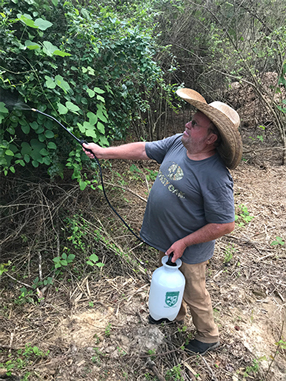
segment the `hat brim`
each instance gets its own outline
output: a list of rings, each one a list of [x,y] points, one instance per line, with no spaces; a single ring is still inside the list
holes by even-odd
[[[204,98],[200,94],[193,90],[189,89],[177,89],[177,95],[192,105],[197,109],[207,116],[215,125],[218,129],[221,136],[222,141],[219,147],[217,147],[217,150],[224,161],[226,166],[230,169],[233,169],[237,167],[241,160],[242,154],[242,142],[240,134],[237,128],[229,118],[222,112],[218,109],[208,104]]]

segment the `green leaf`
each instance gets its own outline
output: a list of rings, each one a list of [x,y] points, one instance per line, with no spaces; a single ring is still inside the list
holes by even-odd
[[[39,19],[36,19],[34,24],[41,30],[43,30],[43,31],[47,29],[53,25],[52,23],[48,21],[41,18],[37,18]]]
[[[105,126],[100,122],[98,122],[97,124],[97,128],[103,135],[105,132]]]
[[[54,137],[54,132],[50,130],[46,130],[48,131],[45,131],[45,137],[48,138],[49,138],[49,139]]]
[[[69,90],[70,90],[70,86],[67,81],[65,81],[63,77],[61,75],[57,75],[55,78],[55,81],[56,85],[63,89],[65,93]]]
[[[93,98],[95,96],[95,92],[92,90],[90,89],[88,89],[86,90],[90,98]]]
[[[43,156],[48,156],[49,154],[49,152],[44,148],[40,150],[40,154]]]
[[[49,165],[51,164],[51,160],[49,156],[47,156],[43,158],[43,162],[44,164]]]
[[[8,149],[5,151],[5,155],[10,156],[14,156],[14,155],[13,151],[12,151]]]
[[[54,5],[56,8],[58,4],[58,0],[52,0],[53,5]]]
[[[65,104],[67,108],[71,111],[75,113],[81,109],[76,105],[69,101],[68,100]]]
[[[29,50],[33,50],[41,48],[40,47],[40,45],[29,40],[27,40],[25,41],[25,45]]]
[[[83,191],[86,187],[88,184],[88,183],[82,180],[79,181],[80,190],[82,190]]]
[[[89,260],[94,261],[92,262],[97,262],[99,259],[97,255],[96,254],[92,254],[91,256],[90,254]]]
[[[30,128],[29,124],[25,124],[27,125],[22,125],[21,127],[22,131],[26,134],[29,134],[30,130]]]
[[[27,163],[31,162],[30,161],[30,156],[27,154],[25,154],[24,157],[24,161]]]
[[[97,138],[97,134],[95,128],[95,126],[86,121],[85,121],[83,125],[83,126],[85,130],[84,133],[82,130],[81,132],[85,134],[90,137]]]
[[[56,49],[53,53],[53,55],[55,55],[63,57],[67,56],[71,56],[71,54],[65,52],[57,49],[57,51]]]
[[[84,134],[85,134],[86,129],[85,128],[82,124],[78,123],[77,122],[77,126],[78,126],[81,133]]]
[[[5,107],[5,103],[1,102],[0,103],[0,113],[5,113],[3,114],[9,113],[9,110]]]
[[[30,17],[29,15],[25,15],[25,16],[21,14],[18,14],[17,16],[19,20],[23,22],[26,25],[33,28],[38,29],[38,27],[39,26],[35,25],[34,21],[30,18],[26,17],[28,16]]]
[[[83,17],[89,20],[90,19],[89,14],[89,13],[86,9],[82,8],[81,11],[81,15],[82,13]]]
[[[102,96],[98,95],[97,96],[96,98],[98,98],[96,99],[102,102],[105,102],[105,100]]]
[[[98,116],[92,112],[88,112],[87,115],[88,119],[89,117],[89,122],[91,125],[95,125],[96,124],[98,120]]]
[[[46,138],[44,134],[40,134],[39,136],[38,134],[38,139],[40,142],[44,142],[46,139]]]
[[[51,77],[45,76],[46,81],[45,83],[47,87],[47,88],[54,89],[56,87],[56,83],[54,81]]]
[[[49,142],[47,146],[49,149],[56,149],[57,147],[55,143],[53,142]]]
[[[104,122],[107,122],[107,118],[103,115],[103,112],[101,108],[99,108],[97,112],[97,115],[100,120]]]
[[[32,127],[32,129],[36,131],[39,127],[38,123],[35,121],[31,123],[30,122],[30,127]]]
[[[68,110],[68,108],[67,108],[63,105],[60,103],[57,104],[58,108],[58,111],[60,115],[62,115],[67,114]]]
[[[97,87],[94,87],[94,91],[98,94],[102,94],[106,92],[105,91]]]
[[[286,112],[286,108],[280,107],[282,106],[277,105],[277,108],[285,114]]]
[[[102,147],[107,146],[105,147],[109,146],[109,143],[106,137],[104,136],[100,136],[99,142],[100,140],[100,144]]]
[[[41,134],[44,130],[44,128],[41,124],[41,127],[40,125],[36,131],[37,134]]]
[[[58,50],[58,48],[52,44],[52,43],[48,41],[44,41],[43,44],[43,52],[49,56],[52,57],[52,56],[54,52],[54,51]]]

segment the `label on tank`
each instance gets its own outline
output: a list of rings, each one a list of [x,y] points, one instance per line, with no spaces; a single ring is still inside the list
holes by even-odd
[[[179,294],[181,292],[177,291],[174,291],[176,292],[166,292],[165,300],[166,306],[163,306],[166,308],[175,306],[178,300]]]

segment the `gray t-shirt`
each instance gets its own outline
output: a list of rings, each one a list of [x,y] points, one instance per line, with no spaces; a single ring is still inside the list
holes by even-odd
[[[233,180],[218,153],[204,160],[194,161],[188,158],[186,149],[181,142],[181,133],[163,140],[146,143],[146,152],[149,158],[156,160],[161,166],[157,177],[150,192],[141,230],[141,237],[148,244],[164,252],[176,241],[188,235],[209,223],[228,223],[234,221]],[[182,261],[189,264],[202,263],[213,256],[215,240],[187,247],[182,257]]]

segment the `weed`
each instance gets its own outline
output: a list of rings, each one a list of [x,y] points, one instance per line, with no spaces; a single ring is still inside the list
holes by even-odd
[[[258,373],[259,369],[259,360],[254,359],[253,361],[253,365],[251,366],[247,366],[245,371],[243,375],[245,377],[251,376],[249,375]]]
[[[256,138],[262,142],[264,141],[265,130],[265,126],[262,125],[258,126],[258,127],[262,129],[262,135],[257,135]],[[250,139],[255,140],[255,138],[251,137],[249,137]]]
[[[31,290],[28,291],[26,287],[22,287],[20,290],[21,293],[19,297],[16,299],[14,301],[15,304],[21,304],[30,303],[34,303],[33,295],[33,291]]]
[[[147,173],[145,176],[147,181],[155,181],[156,178],[158,174],[158,171],[154,171],[147,168],[144,168],[144,169]],[[141,174],[144,172],[138,168],[135,164],[132,164],[130,168],[130,170],[133,174],[135,179],[141,179],[140,174]]]
[[[87,262],[85,262],[91,266],[95,266],[100,267],[104,266],[104,264],[100,262],[98,262],[99,259],[97,255],[95,254],[91,254],[88,258]]]
[[[7,267],[9,267],[12,262],[10,261],[7,262],[9,263],[0,263],[0,278],[3,273],[8,271]]]
[[[99,366],[101,365],[101,361],[100,356],[103,355],[98,348],[99,347],[95,347],[94,349],[95,353],[93,357],[92,355],[91,361],[92,359],[92,362]]]
[[[177,330],[178,328],[178,332],[183,333],[185,333],[187,330],[187,326],[183,326],[182,328],[178,327]]]
[[[121,356],[123,356],[127,354],[122,348],[118,347],[117,346],[118,354]]]
[[[171,369],[166,372],[166,380],[169,381],[177,380],[184,381],[184,378],[181,373],[181,365],[176,365],[178,366],[175,366]]]
[[[105,329],[105,335],[106,337],[110,337],[111,329],[112,328],[110,322]]]
[[[71,235],[66,238],[72,243],[75,248],[79,250],[84,252],[86,248],[83,239],[85,237],[86,233],[87,223],[83,220],[81,215],[74,214],[72,218],[67,218],[64,220],[67,225],[67,228]]]
[[[24,349],[19,349],[16,353],[16,357],[11,354],[8,355],[9,360],[4,363],[0,363],[0,368],[4,368],[7,370],[6,375],[10,377],[12,373],[12,369],[20,370],[26,367],[33,362],[37,358],[43,358],[48,356],[50,351],[44,352],[41,350],[36,346],[31,346],[31,344],[27,342]],[[24,378],[22,378],[23,381],[28,379],[30,373],[25,373]]]
[[[275,240],[271,242],[271,245],[279,245],[283,246],[285,243],[281,237],[278,236],[277,235]],[[0,274],[1,276],[1,272]]]
[[[71,262],[72,263],[75,257],[75,255],[73,254],[68,254],[68,255],[64,252],[62,255],[57,257],[53,258],[53,260],[55,264],[55,269],[60,268],[64,266],[68,266]],[[69,249],[65,248],[67,252],[69,252]]]
[[[235,245],[228,245],[225,250],[224,259],[223,263],[226,264],[230,262],[233,257],[234,253],[235,255],[236,250],[234,246]]]
[[[158,174],[158,171],[154,171],[146,168],[144,169],[146,170],[148,174],[146,175],[146,179],[149,181],[155,181]]]
[[[286,349],[286,339],[285,341],[281,339],[280,341],[279,339],[279,341],[275,343],[278,347],[278,348],[285,349]]]
[[[242,227],[249,223],[254,217],[253,215],[252,217],[248,211],[247,207],[243,204],[241,204],[240,206],[239,204],[239,209],[238,214],[235,215],[235,221],[238,221],[238,226]]]
[[[52,285],[53,283],[53,278],[51,277],[46,277],[48,278],[43,281],[41,281],[40,282],[39,277],[36,277],[34,281],[33,282],[32,288],[33,287],[35,289],[39,287],[40,286],[45,285],[43,286]]]
[[[154,355],[156,354],[156,350],[155,349],[151,350],[152,349],[148,350],[147,354],[148,352],[148,355],[150,355],[151,360],[155,360],[155,356]]]

